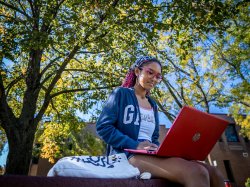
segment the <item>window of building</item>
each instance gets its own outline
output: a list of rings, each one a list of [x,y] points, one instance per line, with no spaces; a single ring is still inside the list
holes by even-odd
[[[228,179],[230,182],[235,182],[235,181],[232,170],[231,165],[229,160],[224,160],[224,164],[226,171]]]
[[[226,129],[225,131],[225,135],[227,139],[228,142],[239,142],[239,140],[237,132],[235,128],[235,124],[229,124]]]

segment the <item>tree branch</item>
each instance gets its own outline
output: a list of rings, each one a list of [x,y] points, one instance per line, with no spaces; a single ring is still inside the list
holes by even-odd
[[[51,75],[57,74],[54,72],[48,75],[48,76],[44,78],[40,84],[40,87],[42,87],[47,80],[53,76]]]
[[[250,104],[246,102],[242,101],[236,101],[239,103],[245,106],[250,108]]]
[[[174,93],[171,87],[169,82],[166,80],[164,79],[162,80],[163,82],[167,87],[170,93],[179,107],[182,108],[182,104],[181,103],[177,97]]]
[[[0,5],[1,4],[7,7],[20,13],[25,16],[29,19],[30,19],[30,17],[27,13],[26,15],[26,12],[24,12],[16,7],[10,4],[6,3],[2,1],[0,1]]]
[[[51,98],[50,94],[54,87],[57,82],[61,76],[62,73],[67,65],[74,56],[79,49],[80,48],[77,44],[66,58],[60,67],[52,81],[47,89],[47,93],[46,91],[44,102],[38,114],[35,119],[36,122],[39,122],[41,119],[48,106],[51,99]],[[40,83],[40,87],[42,86]]]
[[[176,70],[185,74],[186,75],[190,76],[190,74],[177,66],[171,59],[167,56],[165,51],[157,50],[158,53],[163,53],[165,57],[173,66]]]
[[[47,66],[42,70],[40,74],[41,74],[41,77],[54,63],[55,62],[62,57],[56,57],[55,59],[51,60]]]
[[[187,104],[187,102],[185,98],[184,93],[183,85],[181,84],[180,88],[181,92],[181,98],[182,98],[184,103]]]
[[[206,106],[206,112],[209,113],[209,104],[207,98],[207,96],[200,83],[200,80],[195,83],[197,87],[198,87],[201,92],[203,96],[204,101]],[[199,75],[199,74],[197,70],[195,65],[194,60],[195,59],[191,58],[191,62],[192,68],[196,74],[198,77]]]
[[[57,72],[56,75],[52,81],[49,87],[48,88],[48,92],[50,93],[54,87],[56,83],[59,79],[62,73],[65,69],[65,68],[67,65],[73,58],[76,53],[79,49],[80,47],[77,45],[76,45],[71,52],[66,58]]]
[[[6,99],[5,90],[2,78],[2,72],[0,69],[0,122],[1,122],[0,124],[6,132],[6,133],[12,129],[8,129],[9,126],[16,124],[17,119],[14,114],[12,110],[9,106]]]
[[[60,114],[54,105],[53,100],[54,99],[51,99],[51,103],[52,109],[54,109],[59,117],[60,117]]]
[[[6,92],[6,96],[8,96],[9,92],[13,86],[17,83],[22,79],[24,78],[24,75],[22,74],[19,76],[14,80],[7,85],[5,89],[8,90]]]
[[[51,10],[47,10],[50,11],[54,12],[52,14],[52,18],[47,26],[46,24],[48,23],[44,21],[42,27],[41,25],[41,30],[42,32],[46,32],[48,34],[50,33],[52,28],[50,24],[53,22],[51,21],[54,20],[56,17],[59,9],[62,4],[65,0],[61,0],[57,5],[56,7]],[[46,16],[46,13],[45,14]]]
[[[104,21],[108,14],[107,13],[100,15],[99,25],[100,24]],[[113,8],[118,4],[119,0],[114,0],[112,4],[111,5]],[[108,11],[110,8],[109,6]]]
[[[181,98],[183,98],[181,96],[171,83],[167,80],[167,84],[173,92],[175,92],[178,97]]]
[[[226,62],[228,64],[235,69],[235,70],[239,75],[242,79],[246,81],[246,79],[239,69],[231,62],[227,59],[226,58],[223,53],[224,52],[219,52],[220,55],[222,60]],[[212,46],[219,51],[220,51],[222,50],[218,47],[219,45],[214,40],[210,38],[206,35],[203,33],[203,36],[205,36],[207,40],[211,41]]]
[[[155,97],[151,96],[149,97],[152,97],[154,99],[161,110],[168,118],[171,122],[172,121],[174,120],[176,116],[175,116],[166,110],[163,106]]]
[[[103,87],[89,88],[81,88],[77,89],[65,90],[55,93],[51,95],[51,98],[57,97],[59,95],[67,93],[78,92],[87,91],[94,90],[98,90],[112,88],[119,86],[121,84],[115,84],[117,85],[112,85]]]
[[[24,8],[23,5],[22,5],[20,0],[18,0],[18,4],[19,4],[22,10],[22,11],[26,13]]]
[[[84,72],[88,73],[93,74],[93,73],[104,74],[108,75],[108,73],[104,72],[93,71],[89,71],[82,69],[66,69],[63,71],[73,71]]]
[[[30,5],[30,7],[34,18],[35,14],[32,0],[28,0],[28,1]]]
[[[105,53],[109,51],[98,51],[94,52],[88,51],[80,51],[76,54],[96,54]]]
[[[46,91],[44,102],[38,114],[35,119],[35,122],[38,123],[41,119],[48,106],[51,99],[52,98],[50,94],[54,87],[57,82],[61,76],[62,73],[65,69],[68,63],[73,59],[75,55],[78,51],[80,48],[81,47],[77,44],[69,54],[60,67],[52,81],[47,89],[47,93]],[[89,41],[87,40],[90,35],[91,35],[91,31],[97,30],[98,26],[97,24],[89,33],[87,33],[84,39],[84,40],[87,44]],[[115,7],[118,2],[120,0],[115,0],[112,5]],[[108,33],[106,32],[105,31],[103,35],[102,33],[99,37],[105,36]],[[103,19],[100,20],[99,25],[105,20]],[[55,93],[53,96],[55,97]],[[61,2],[62,4],[63,0]],[[106,17],[105,15],[104,19]]]
[[[222,60],[223,60],[232,67],[234,68],[237,73],[241,78],[242,79],[246,81],[247,81],[243,74],[241,72],[239,68],[237,68],[237,66],[229,61],[229,60],[226,59],[223,54],[221,54],[222,56]]]

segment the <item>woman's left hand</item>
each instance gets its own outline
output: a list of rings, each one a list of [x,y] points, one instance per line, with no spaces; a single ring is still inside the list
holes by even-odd
[[[157,150],[158,146],[155,144],[151,143],[148,141],[142,141],[144,142],[140,142],[137,148],[137,149],[144,150]]]

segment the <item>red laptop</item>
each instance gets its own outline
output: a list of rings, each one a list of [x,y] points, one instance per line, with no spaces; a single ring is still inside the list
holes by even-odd
[[[164,139],[162,143],[156,151],[144,150],[125,149],[126,151],[134,153],[143,154],[147,154],[165,157],[179,157],[190,160],[205,160],[207,156],[227,126],[230,122],[220,118],[188,106],[184,106],[176,118],[172,126],[169,130]]]

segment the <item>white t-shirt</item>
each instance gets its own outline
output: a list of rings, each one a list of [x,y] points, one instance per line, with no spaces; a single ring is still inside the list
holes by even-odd
[[[155,120],[154,113],[153,109],[148,109],[140,107],[141,122],[140,127],[138,139],[140,139],[152,141],[152,135],[155,129]]]

